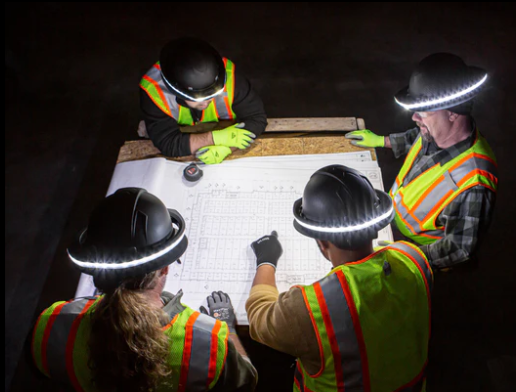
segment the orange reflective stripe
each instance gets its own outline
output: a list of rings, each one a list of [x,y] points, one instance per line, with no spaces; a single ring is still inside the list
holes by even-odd
[[[352,318],[356,336],[359,345],[362,367],[363,391],[368,392],[371,390],[370,383],[369,367],[367,353],[364,339],[359,317],[354,299],[352,295],[347,281],[341,269],[336,273],[347,302],[349,311]]]
[[[453,190],[449,190],[436,204],[428,214],[423,221],[423,224],[425,224],[429,221],[433,214],[437,211],[442,207],[444,208],[447,204],[443,207],[443,204],[445,204],[447,200],[454,192]]]
[[[479,169],[475,169],[469,173],[461,180],[457,183],[457,186],[460,187],[469,179],[477,174],[483,176],[487,178],[496,184],[497,184],[498,180],[496,177],[489,172]]]
[[[313,286],[319,305],[330,343],[333,356],[334,367],[337,384],[338,391],[344,391],[344,377],[342,369],[342,360],[335,333],[327,305],[319,281],[313,285]]]
[[[217,108],[217,104],[216,106],[215,101],[212,101],[212,104],[217,118],[220,118]]]
[[[404,201],[404,196],[402,191],[401,188],[399,192],[400,196],[400,202],[403,207],[410,215],[410,210],[406,205]],[[402,220],[407,226],[413,234],[417,235],[415,230],[413,226],[408,223],[402,216],[396,208],[396,210],[400,216],[400,217]]]
[[[409,160],[409,156],[410,158],[410,166],[411,168],[422,147],[422,143],[421,142],[414,154],[411,157],[412,147],[411,149],[409,152],[409,153],[405,159],[404,164],[403,162],[402,169],[403,169]],[[400,183],[402,183],[407,174],[409,173],[410,169],[407,169],[407,170],[400,179]]]
[[[294,286],[300,288],[302,292],[305,303],[311,319],[314,330],[316,334],[317,339],[319,348],[321,368],[315,375],[311,375],[307,372],[308,376],[315,378],[321,375],[325,367],[324,356],[324,352],[319,331],[310,306],[305,290],[302,286]],[[299,360],[298,363],[299,366]]]
[[[42,347],[41,351],[42,359],[42,365],[47,375],[49,372],[47,354],[47,348],[51,330],[54,323],[58,315],[66,304],[70,303],[71,301],[62,304],[56,307],[53,313],[49,317],[44,334],[42,341]]]
[[[218,349],[218,334],[222,325],[222,323],[218,320],[216,320],[215,324],[212,330],[212,336],[210,352],[210,360],[208,374],[207,389],[213,380],[216,374],[217,357]]]
[[[491,158],[485,155],[483,155],[476,153],[472,153],[467,155],[454,164],[451,168],[448,169],[449,173],[455,169],[460,166],[466,161],[474,157],[475,158],[483,159],[488,161],[497,167],[498,167],[497,163]]]
[[[226,335],[224,342],[226,348],[222,365],[220,372],[221,375],[224,370],[224,369],[226,362],[227,355],[229,350],[227,348],[227,342],[229,338],[230,333],[228,332]]]
[[[397,214],[398,218],[402,220],[402,221],[409,230],[415,235],[417,235],[415,232],[414,228],[405,220],[403,216],[399,211],[397,207],[396,203],[393,203],[394,208]]]
[[[225,96],[222,98],[224,99],[224,103],[225,103],[228,114],[231,120],[232,118],[233,120],[233,116],[231,110],[231,109],[228,98],[229,97]]]
[[[445,179],[444,175],[443,175],[428,188],[426,190],[420,197],[414,205],[411,210],[407,210],[415,220],[419,223],[421,231],[425,229],[421,226],[421,221],[415,216],[414,212],[424,200],[431,191]],[[403,200],[403,195],[401,192],[402,198]]]
[[[162,328],[164,330],[171,328],[175,322],[176,322],[178,317],[179,317],[179,314],[176,314],[175,316],[169,324]]]
[[[186,324],[185,329],[185,339],[180,378],[178,389],[178,391],[185,391],[190,362],[191,353],[193,337],[193,326],[200,313],[194,312],[189,318]]]
[[[429,168],[422,173],[421,173],[408,184],[404,187],[404,188],[410,184],[414,182],[418,179],[424,175],[425,175],[437,166],[441,166],[440,165],[439,163]]]
[[[160,65],[156,63],[156,64],[153,65],[153,67],[160,71],[161,71]]]
[[[68,375],[71,382],[76,391],[83,391],[83,389],[79,382],[75,372],[74,366],[73,355],[76,337],[80,324],[85,314],[91,306],[97,300],[89,300],[84,307],[79,315],[74,319],[68,338],[66,346],[66,366]]]
[[[161,88],[159,87],[158,83],[146,75],[144,75],[143,78],[144,79],[150,83],[154,85],[154,86],[161,98],[164,105],[166,106],[167,110],[167,114],[168,114],[173,117],[172,114],[171,110]],[[162,106],[157,102],[156,102],[152,96],[152,94],[148,94],[148,95],[158,107]]]

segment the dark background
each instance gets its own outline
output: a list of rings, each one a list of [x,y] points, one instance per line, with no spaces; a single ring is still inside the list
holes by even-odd
[[[479,251],[479,268],[436,276],[433,306],[433,323],[428,386],[430,391],[514,391],[516,353],[514,225],[515,158],[516,62],[515,6],[504,3],[302,3],[285,4],[179,3],[67,3],[5,3],[5,149],[6,153],[5,206],[5,273],[5,390],[45,390],[47,383],[34,370],[26,354],[26,340],[37,315],[54,301],[72,298],[80,275],[70,267],[64,252],[74,235],[85,223],[94,205],[106,194],[119,149],[125,140],[135,139],[139,115],[138,82],[158,57],[161,46],[171,39],[190,34],[206,39],[246,74],[263,99],[269,117],[363,117],[367,127],[382,136],[410,128],[410,115],[395,104],[393,94],[407,84],[411,70],[422,58],[434,52],[447,51],[462,56],[467,63],[489,70],[489,87],[476,101],[473,117],[491,145],[499,161],[499,193],[493,223]],[[261,375],[261,390],[291,390],[290,358],[246,340],[246,345]],[[393,181],[403,161],[394,159],[390,150],[377,151],[386,189]]]

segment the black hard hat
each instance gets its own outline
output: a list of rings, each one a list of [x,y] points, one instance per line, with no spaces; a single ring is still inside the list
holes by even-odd
[[[394,216],[392,201],[387,193],[373,188],[367,177],[356,170],[342,165],[331,165],[320,169],[312,175],[304,190],[303,197],[294,203],[294,228],[302,234],[315,239],[330,241],[339,247],[346,249],[353,249],[364,245],[376,238],[379,231],[390,223]]]
[[[435,53],[422,60],[411,74],[409,85],[395,94],[395,99],[398,104],[409,110],[416,111],[435,111],[445,109],[453,111],[453,107],[458,107],[474,98],[482,89],[487,78],[487,72],[480,68],[467,66],[461,58],[449,53]],[[462,107],[471,107],[471,105],[465,105]]]
[[[186,100],[197,101],[205,100],[213,97],[221,93],[224,88],[226,79],[226,73],[223,60],[219,53],[210,45],[206,42],[198,39],[185,37],[180,39],[174,40],[165,45],[161,51],[160,58],[161,73],[164,81],[170,92],[179,97]]]
[[[176,261],[186,250],[188,242],[185,233],[185,223],[181,215],[177,211],[169,209],[155,196],[140,188],[122,188],[102,201],[91,214],[88,227],[81,231],[75,243],[68,250],[68,254],[73,263],[83,272],[103,281],[116,285],[127,278],[139,277],[162,268]]]

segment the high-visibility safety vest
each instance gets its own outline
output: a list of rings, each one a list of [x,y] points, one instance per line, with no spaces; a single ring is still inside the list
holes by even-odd
[[[51,379],[71,386],[77,391],[97,391],[92,382],[92,374],[88,366],[88,342],[91,329],[91,315],[99,298],[94,299],[82,299],[55,303],[41,314],[35,326],[32,342],[32,353],[36,364],[40,371]],[[223,369],[227,352],[227,341],[229,334],[227,324],[188,308],[175,316],[168,325],[162,329],[169,338],[170,346],[169,362],[173,371],[166,381],[166,390],[181,391],[206,391],[213,388],[217,382]]]
[[[176,100],[176,96],[169,91],[165,84],[161,75],[161,71],[159,61],[141,78],[140,86],[163,112],[177,121],[179,125],[193,125],[195,124],[189,108],[179,105]],[[233,110],[234,90],[235,77],[234,75],[235,65],[228,59],[222,58],[226,69],[226,83],[223,92],[215,97],[210,103],[206,110],[202,112],[200,122],[217,122],[220,120],[229,120],[236,119],[236,115]]]
[[[405,181],[422,147],[422,139],[420,134],[413,144],[397,177],[390,191],[395,210],[395,222],[399,230],[408,238],[421,245],[431,244],[443,238],[445,227],[438,224],[437,219],[441,213],[458,195],[472,187],[482,186],[496,192],[497,186],[497,165],[495,157],[488,143],[477,130],[475,140],[472,146],[461,154],[443,165],[439,163],[430,168],[409,182]]]
[[[294,391],[344,391],[363,392],[424,391],[428,344],[430,333],[430,295],[433,283],[433,274],[426,258],[416,245],[405,242],[396,242],[359,261],[345,264],[335,268],[323,279],[309,286],[300,286],[318,339],[321,362],[321,368],[314,374],[309,374],[299,359],[294,381]]]

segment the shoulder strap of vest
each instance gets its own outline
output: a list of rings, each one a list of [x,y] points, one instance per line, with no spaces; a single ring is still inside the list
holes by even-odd
[[[400,241],[389,245],[389,246],[383,249],[387,250],[391,249],[403,254],[407,257],[416,265],[420,272],[424,280],[428,290],[428,294],[430,294],[433,286],[433,272],[427,258],[421,250],[415,245],[405,241]]]

